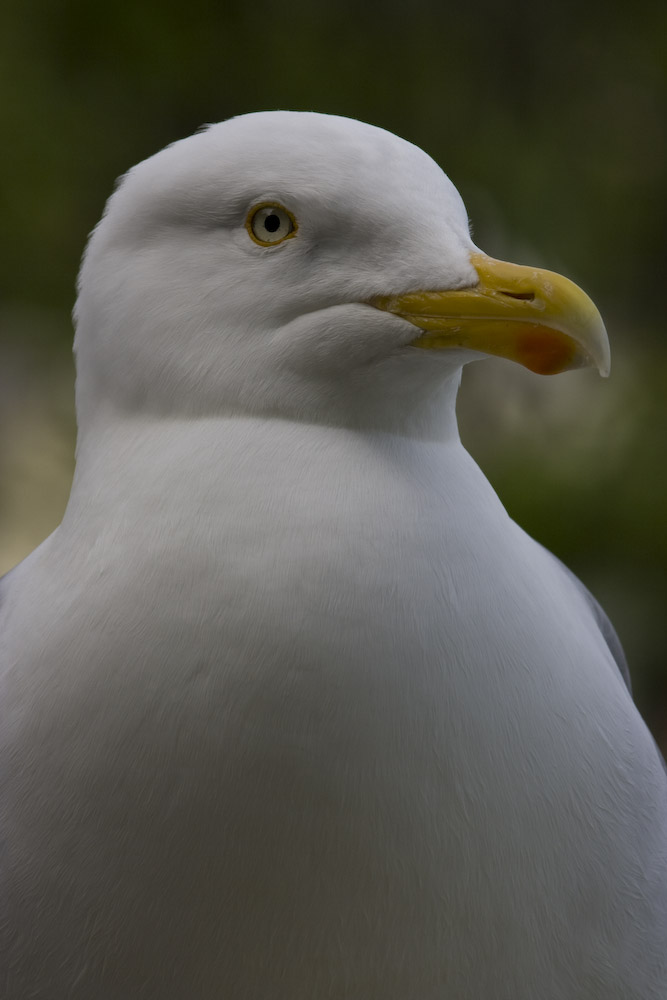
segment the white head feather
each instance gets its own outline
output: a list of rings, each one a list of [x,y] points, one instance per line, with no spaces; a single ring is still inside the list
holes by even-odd
[[[372,297],[425,288],[457,288],[477,282],[469,257],[472,247],[465,208],[456,189],[430,157],[415,146],[379,128],[344,118],[311,113],[265,112],[234,118],[173,144],[130,170],[122,179],[90,241],[81,270],[75,313],[79,424],[84,433],[98,409],[182,416],[221,413],[280,414],[327,422],[407,424],[439,409],[443,394],[452,402],[462,356],[437,357],[406,347],[416,336],[412,324],[366,304]],[[256,245],[244,224],[252,206],[266,201],[283,204],[299,222],[297,236],[271,248]]]

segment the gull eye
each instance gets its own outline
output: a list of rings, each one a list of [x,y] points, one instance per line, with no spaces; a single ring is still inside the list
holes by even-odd
[[[253,208],[250,212],[246,221],[246,227],[252,239],[261,246],[270,246],[280,243],[290,237],[295,235],[297,228],[296,221],[290,212],[278,204],[265,203]]]

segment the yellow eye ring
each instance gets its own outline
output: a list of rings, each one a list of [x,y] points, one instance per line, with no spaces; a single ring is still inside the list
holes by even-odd
[[[253,207],[248,214],[245,224],[247,230],[251,238],[256,244],[266,247],[275,246],[296,235],[298,228],[296,221],[292,213],[281,205],[273,202],[265,202]]]

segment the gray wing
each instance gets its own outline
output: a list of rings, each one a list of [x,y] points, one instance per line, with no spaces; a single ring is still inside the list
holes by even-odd
[[[612,624],[605,612],[595,597],[570,569],[550,551],[546,550],[565,572],[573,583],[591,610],[601,632],[615,661],[621,675],[630,693],[632,693],[631,681],[628,663],[622,645]]]
[[[4,598],[6,594],[8,588],[8,584],[9,578],[13,572],[12,570],[0,577],[0,612],[2,611],[2,607],[4,602]]]
[[[13,574],[16,567],[2,576],[0,576],[0,623],[2,620],[4,607],[9,589],[9,579]]]
[[[548,550],[544,549],[564,571],[573,583],[591,610],[630,694],[632,694],[631,680],[628,663],[621,643],[614,628],[605,612],[597,600],[577,577],[561,560]],[[667,762],[663,756],[655,738],[653,738],[657,753],[664,770],[667,775]]]

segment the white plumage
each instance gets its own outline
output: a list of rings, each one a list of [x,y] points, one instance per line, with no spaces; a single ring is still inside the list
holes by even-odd
[[[461,364],[474,357],[470,342],[438,351],[413,347],[418,332],[391,298],[417,291],[474,288],[479,280],[464,207],[452,184],[423,152],[384,131],[341,118],[278,112],[239,117],[177,143],[128,172],[85,252],[76,317],[78,451],[72,496],[62,526],[0,584],[0,662],[2,693],[0,837],[6,898],[0,966],[5,1000],[316,1000],[663,1000],[667,995],[667,783],[658,752],[630,697],[589,597],[558,562],[514,524],[458,438],[454,408]],[[284,241],[262,246],[252,236],[253,210],[269,204],[297,225]],[[587,359],[598,350],[581,337]]]

